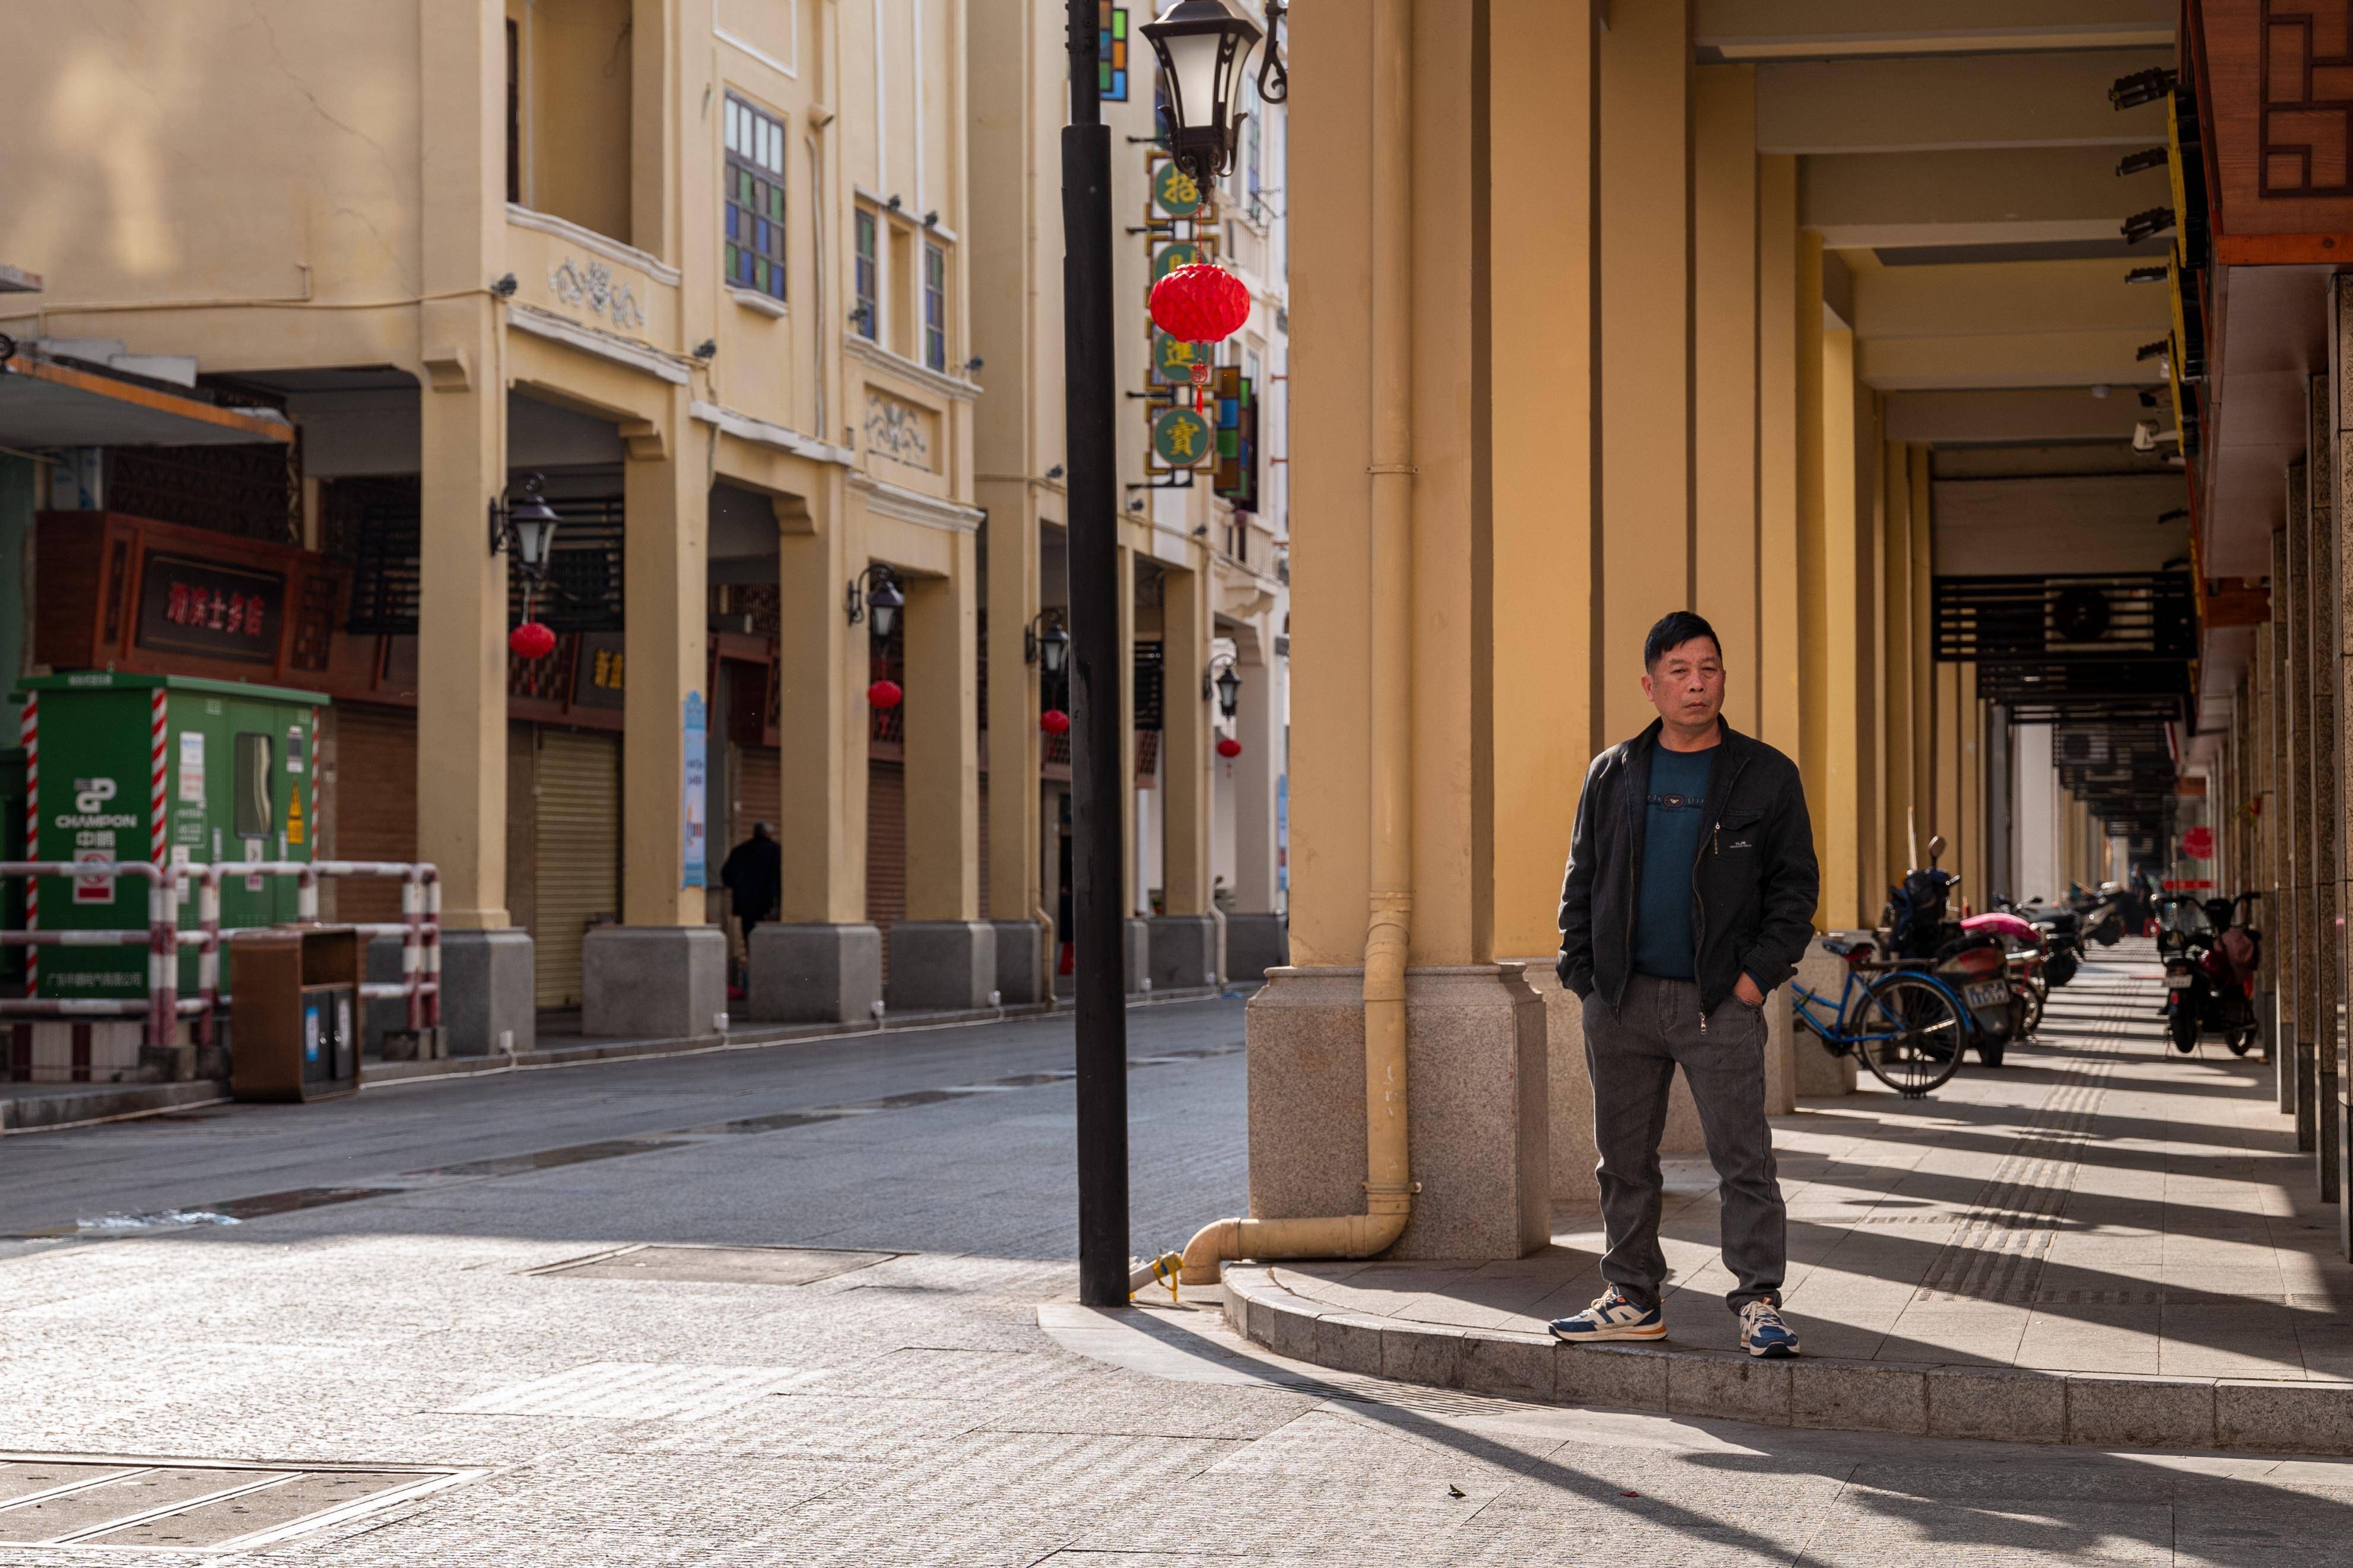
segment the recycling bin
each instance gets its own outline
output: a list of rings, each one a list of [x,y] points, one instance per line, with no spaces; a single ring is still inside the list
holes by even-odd
[[[229,940],[237,975],[231,999],[231,1090],[238,1100],[306,1101],[357,1092],[362,1035],[361,986],[364,977],[365,942],[351,926],[298,925],[241,931]]]

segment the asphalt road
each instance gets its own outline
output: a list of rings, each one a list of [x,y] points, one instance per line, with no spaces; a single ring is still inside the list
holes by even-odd
[[[1745,1427],[1521,1405],[1344,1377],[1256,1355],[1224,1334],[1211,1313],[1122,1313],[1073,1328],[1072,1100],[1066,1019],[602,1066],[372,1091],[316,1107],[224,1107],[185,1117],[0,1140],[0,1564],[119,1563],[123,1541],[166,1567],[245,1561],[324,1568],[749,1568],[755,1564],[2211,1564],[2214,1568],[2307,1568],[2353,1560],[2353,1462],[2189,1455],[2100,1453]],[[1135,1246],[1139,1252],[1245,1203],[1241,1006],[1230,1001],[1139,1009],[1130,1015]],[[105,1510],[217,1486],[225,1475],[259,1489],[214,1505],[206,1521],[168,1510],[99,1546],[34,1542],[102,1527]],[[271,1500],[364,1493],[341,1517],[280,1508],[293,1533],[231,1559],[197,1545],[278,1518]],[[64,1473],[132,1478],[34,1505],[5,1505]]]

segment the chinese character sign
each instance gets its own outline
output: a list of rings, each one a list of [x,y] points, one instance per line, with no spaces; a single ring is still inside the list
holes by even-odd
[[[284,576],[164,553],[149,553],[142,563],[135,640],[140,648],[183,652],[247,663],[275,664],[279,656],[285,588]]]

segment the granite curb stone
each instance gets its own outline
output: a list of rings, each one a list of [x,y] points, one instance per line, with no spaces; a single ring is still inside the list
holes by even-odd
[[[1266,1265],[1233,1264],[1225,1268],[1225,1314],[1237,1333],[1280,1354],[1337,1370],[1504,1397],[1793,1426],[2105,1447],[2151,1447],[2353,1456],[2353,1384],[2156,1377],[1972,1365],[1903,1365],[1828,1358],[1764,1361],[1721,1352],[1672,1350],[1637,1345],[1564,1346],[1525,1332],[1417,1322],[1338,1310],[1287,1289]]]

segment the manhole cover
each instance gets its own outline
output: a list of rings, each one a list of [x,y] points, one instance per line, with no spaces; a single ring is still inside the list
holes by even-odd
[[[484,1394],[447,1408],[452,1414],[625,1419],[690,1418],[713,1414],[802,1384],[823,1374],[781,1366],[724,1366],[595,1363]]]
[[[115,1459],[88,1457],[0,1456],[0,1542],[17,1547],[90,1547],[231,1551],[274,1543],[482,1473],[418,1468],[376,1469],[272,1466],[209,1461]]]
[[[561,1263],[533,1271],[538,1274],[665,1281],[798,1286],[827,1279],[897,1258],[897,1253],[781,1247],[742,1247],[648,1245]]]

